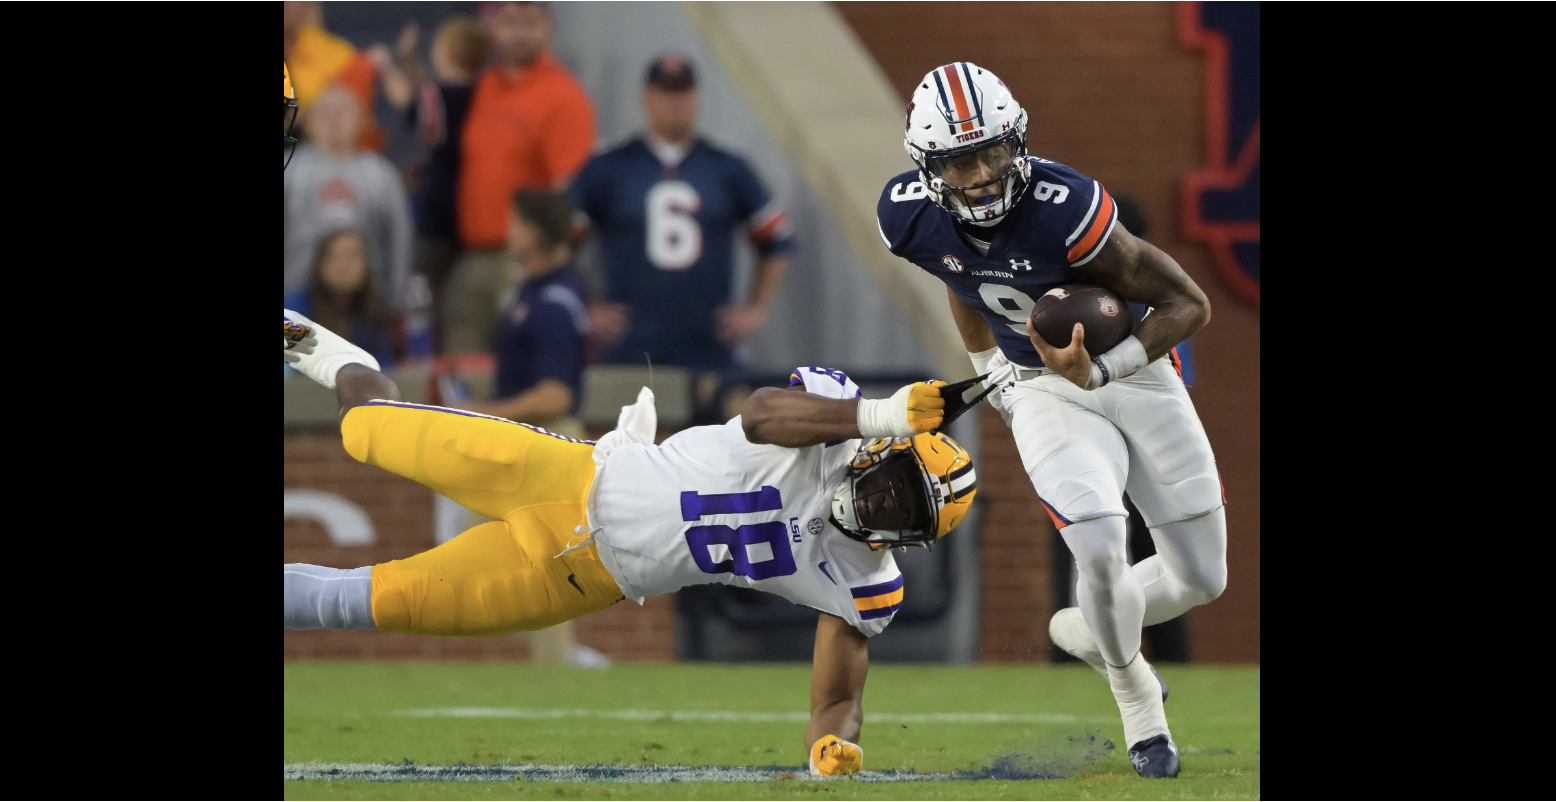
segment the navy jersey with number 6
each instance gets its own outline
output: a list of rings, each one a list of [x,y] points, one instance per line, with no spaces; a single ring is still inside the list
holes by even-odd
[[[772,201],[750,166],[741,157],[696,139],[678,163],[664,164],[641,136],[592,158],[575,178],[572,191],[575,204],[601,236],[601,252],[609,301],[631,305],[631,329],[625,341],[601,355],[600,361],[642,364],[646,351],[655,362],[716,369],[731,364],[731,350],[715,338],[715,308],[732,302],[735,230],[744,225],[754,246],[763,255],[787,251],[791,239],[784,209]]]
[[[1004,355],[1013,363],[1037,368],[1043,364],[1024,327],[1037,299],[1056,286],[1071,283],[1092,283],[1079,268],[1094,258],[1113,229],[1117,216],[1116,204],[1100,183],[1054,161],[1029,156],[1033,174],[1023,196],[995,231],[986,256],[965,243],[955,230],[952,217],[929,199],[917,171],[905,172],[888,182],[878,203],[878,221],[881,235],[890,251],[939,278],[968,306],[980,310]]]

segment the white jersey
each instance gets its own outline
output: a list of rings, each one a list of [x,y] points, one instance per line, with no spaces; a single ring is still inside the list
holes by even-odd
[[[589,522],[602,561],[628,597],[638,598],[668,593],[693,584],[722,583],[766,591],[846,620],[868,637],[882,632],[903,602],[903,580],[889,549],[874,550],[843,535],[829,523],[830,503],[861,440],[856,439],[794,449],[748,442],[739,416],[723,425],[695,427],[672,436],[659,445],[631,431],[630,415],[652,395],[645,390],[638,404],[624,409],[621,428],[602,438],[596,449],[597,472],[589,504]],[[842,372],[800,367],[791,377],[791,385],[803,382],[808,392],[835,398],[858,398],[859,388]]]

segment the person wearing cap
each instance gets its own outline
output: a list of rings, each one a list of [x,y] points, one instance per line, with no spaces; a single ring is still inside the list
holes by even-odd
[[[485,20],[490,32],[494,61],[476,81],[462,134],[456,200],[456,215],[462,252],[451,271],[446,292],[443,351],[448,352],[492,352],[505,293],[511,288],[506,247],[510,201],[520,188],[561,189],[585,161],[595,144],[595,114],[585,90],[551,53],[552,18],[544,3],[505,2],[486,7]]]
[[[670,53],[652,61],[642,97],[649,130],[591,159],[573,182],[574,203],[599,239],[605,302],[596,304],[590,313],[601,363],[643,364],[645,352],[653,362],[711,371],[734,367],[733,349],[763,325],[784,274],[791,236],[783,208],[773,201],[745,159],[702,140],[695,132],[698,103],[696,72],[686,57]],[[743,303],[732,303],[735,233],[742,226],[759,254],[751,291]]]

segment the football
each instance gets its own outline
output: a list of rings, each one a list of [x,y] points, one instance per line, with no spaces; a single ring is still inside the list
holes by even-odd
[[[1053,288],[1037,299],[1030,316],[1035,331],[1053,347],[1062,348],[1070,345],[1074,323],[1083,323],[1085,348],[1090,355],[1097,356],[1110,350],[1132,334],[1134,323],[1133,312],[1119,295],[1101,286],[1088,284],[1070,284]]]

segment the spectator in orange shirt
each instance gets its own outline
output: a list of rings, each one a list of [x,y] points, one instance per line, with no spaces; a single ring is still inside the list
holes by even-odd
[[[367,54],[358,52],[349,42],[323,30],[320,3],[309,0],[285,0],[284,5],[284,56],[299,105],[299,124],[306,131],[308,112],[314,101],[330,83],[339,83],[352,91],[359,101],[362,129],[355,145],[359,148],[382,152],[385,138],[383,130],[377,126],[373,113],[373,97],[377,69]]]
[[[463,133],[456,214],[463,252],[450,277],[445,310],[444,350],[448,352],[491,351],[504,295],[511,285],[506,252],[508,208],[515,191],[521,188],[561,188],[584,164],[595,145],[594,109],[582,87],[549,51],[552,29],[550,11],[541,3],[505,2],[498,5],[489,19],[495,62],[477,81]]]

